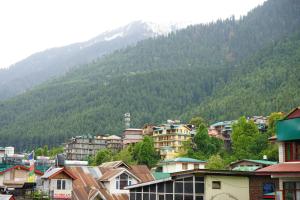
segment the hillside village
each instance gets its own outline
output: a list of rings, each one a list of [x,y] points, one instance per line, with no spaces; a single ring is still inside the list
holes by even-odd
[[[0,148],[0,200],[206,200],[300,200],[300,109],[299,105],[300,99],[300,0],[258,0],[260,3],[218,1],[207,13],[199,11],[210,1],[186,2],[182,1],[160,2],[140,0],[138,4],[126,1],[121,5],[113,5],[110,9],[104,4],[112,1],[73,2],[44,0],[41,4],[27,0],[24,4],[14,1],[0,1],[0,20],[4,34],[0,48]],[[163,19],[177,6],[180,11],[175,12],[176,16],[188,16],[186,12],[190,12],[194,22],[183,25],[170,23],[166,25],[135,19],[129,23],[127,14],[136,15],[148,14],[144,9],[151,11],[152,17]],[[76,40],[51,48],[55,43],[53,37],[63,36],[62,41],[90,32],[104,31],[97,36],[89,39],[87,34],[81,42]],[[1,63],[10,61],[10,56],[17,56],[19,49],[28,55],[7,68],[2,68]],[[238,10],[238,3],[248,8],[244,15],[234,13],[217,19],[220,13],[229,9]],[[29,52],[30,47],[46,41],[51,43],[47,50]],[[44,29],[41,42],[35,33]],[[66,34],[71,25],[76,25],[76,30]],[[197,21],[200,15],[210,21]],[[3,7],[4,2],[10,4],[10,8]],[[251,9],[245,5],[249,3],[254,3]],[[21,40],[31,42],[24,46]],[[152,5],[156,6],[154,10],[149,9]],[[165,17],[159,15],[160,9]],[[90,31],[86,25],[92,26]]]
[[[185,142],[190,141],[196,146],[195,138],[199,132],[201,124],[183,124],[178,120],[168,120],[166,124],[158,125],[145,125],[142,129],[130,128],[129,114],[125,114],[125,129],[121,138],[115,135],[83,136],[74,137],[64,143],[64,152],[58,154],[51,158],[44,155],[34,156],[34,151],[29,154],[16,154],[13,147],[5,147],[0,150],[1,159],[0,186],[3,198],[14,199],[68,199],[85,200],[99,199],[106,200],[125,199],[132,200],[163,199],[167,200],[172,199],[241,199],[245,200],[278,199],[286,200],[293,196],[298,198],[298,185],[300,179],[296,178],[300,175],[300,153],[298,145],[299,133],[300,108],[296,108],[275,122],[271,122],[276,125],[274,134],[268,138],[269,143],[278,145],[278,160],[269,160],[265,154],[261,159],[253,159],[246,157],[229,163],[225,166],[210,166],[212,161],[202,160],[183,156],[188,154],[183,151]],[[151,167],[148,162],[143,163],[135,162],[129,163],[122,160],[116,160],[112,157],[101,163],[93,164],[89,158],[96,157],[99,152],[108,150],[117,154],[125,149],[132,148],[143,142],[147,138],[151,138],[153,151],[157,153],[157,161]],[[207,132],[208,137],[222,141],[224,151],[234,152],[231,139],[239,120],[216,122],[208,127]],[[260,134],[266,134],[272,125],[269,117],[254,116],[245,119],[256,127]],[[194,119],[190,122],[198,121]]]

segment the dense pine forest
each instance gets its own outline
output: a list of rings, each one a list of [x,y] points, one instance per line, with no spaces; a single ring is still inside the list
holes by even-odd
[[[139,127],[146,123],[160,123],[169,118],[187,120],[194,116],[201,116],[211,122],[219,120],[235,119],[243,115],[267,115],[275,111],[287,111],[299,104],[300,95],[297,91],[300,85],[300,33],[300,2],[296,0],[270,0],[250,12],[246,16],[240,19],[231,18],[201,25],[191,26],[183,30],[172,33],[167,36],[150,39],[140,42],[134,47],[130,47],[113,53],[82,67],[73,70],[64,76],[43,84],[24,94],[0,103],[0,136],[6,140],[0,140],[0,145],[14,145],[21,149],[30,148],[47,144],[51,146],[59,144],[71,136],[85,134],[120,134],[123,129],[123,115],[126,111],[132,114],[132,126]]]

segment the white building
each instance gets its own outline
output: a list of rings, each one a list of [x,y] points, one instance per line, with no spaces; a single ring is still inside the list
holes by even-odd
[[[73,182],[76,178],[71,172],[64,168],[50,168],[50,169],[46,171],[44,175],[41,178],[41,182],[42,186],[40,187],[42,191],[46,194],[52,199],[72,199]]]
[[[171,173],[189,170],[200,169],[204,169],[205,167],[206,161],[203,161],[195,159],[182,157],[177,157],[179,158],[171,159],[167,159],[160,162],[159,165],[162,169],[162,172],[165,173]]]

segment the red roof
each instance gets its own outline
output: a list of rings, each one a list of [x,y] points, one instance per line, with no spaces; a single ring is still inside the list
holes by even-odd
[[[298,163],[282,163],[274,165],[269,166],[258,170],[257,169],[256,173],[261,174],[265,173],[272,174],[278,174],[282,173],[287,174],[291,174],[291,173],[295,175],[296,172],[296,175],[300,176],[300,162]]]
[[[10,171],[14,169],[19,169],[27,171],[29,171],[29,167],[28,167],[21,165],[17,165],[12,167],[11,167],[3,171],[0,171],[0,174],[4,174],[6,172]],[[36,169],[35,170],[35,174],[41,175],[45,174],[44,173]]]

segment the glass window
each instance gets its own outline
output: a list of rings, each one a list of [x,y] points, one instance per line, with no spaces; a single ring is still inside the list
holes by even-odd
[[[187,170],[188,168],[188,164],[186,163],[182,163],[182,170]]]
[[[196,200],[203,200],[203,196],[196,196]]]
[[[65,190],[66,188],[66,180],[62,180],[62,190]]]
[[[193,195],[189,195],[185,194],[184,196],[184,200],[193,200]]]
[[[199,169],[199,164],[194,164],[194,169]]]
[[[156,185],[154,184],[152,185],[150,185],[150,192],[156,192]]]
[[[221,182],[219,181],[212,181],[212,189],[221,189]]]
[[[184,185],[184,193],[193,193],[193,183],[191,182],[185,182]]]
[[[167,183],[166,181],[166,193],[173,193],[173,182],[172,181],[168,181]]]
[[[159,197],[158,200],[164,200],[164,196],[165,195],[161,194],[157,197]]]
[[[143,200],[149,200],[149,193],[143,193]]]
[[[163,183],[159,183],[157,184],[158,188],[158,192],[160,193],[164,193],[164,183],[162,182]]]
[[[134,192],[130,192],[130,200],[135,200],[135,193]]]
[[[175,194],[175,200],[183,200],[183,195],[181,194]]]
[[[60,190],[61,188],[61,180],[57,180],[57,189]]]
[[[178,193],[183,193],[183,182],[177,182],[176,180],[175,185],[175,192]]]
[[[198,193],[204,193],[204,183],[197,183],[196,181],[195,186],[195,192]]]

